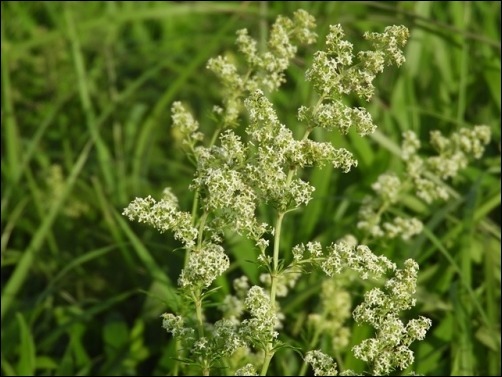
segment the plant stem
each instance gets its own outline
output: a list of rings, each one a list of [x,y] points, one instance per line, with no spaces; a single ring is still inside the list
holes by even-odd
[[[201,249],[200,248],[202,244],[204,228],[205,226],[206,220],[208,216],[208,212],[204,211],[203,215],[201,216],[200,221],[198,232],[197,249]]]
[[[260,373],[261,376],[266,376],[270,363],[271,360],[274,355],[275,352],[272,347],[272,343],[269,343],[266,348],[265,351],[264,361],[261,372]]]
[[[200,288],[196,288],[193,293],[192,297],[195,305],[197,321],[198,337],[200,339],[204,337],[204,325],[202,311],[202,296]],[[200,364],[202,371],[203,376],[209,376],[210,372],[210,366],[206,357],[202,355]]]
[[[179,372],[179,360],[176,358],[174,358],[173,363],[173,370],[172,375],[174,376],[178,376]],[[180,347],[181,348],[180,340],[177,336],[175,339],[175,353],[176,355],[180,355],[182,351],[181,351]]]
[[[204,376],[209,376],[210,374],[210,367],[207,361],[204,357],[202,367],[202,371]]]
[[[272,265],[271,278],[270,301],[271,305],[271,309],[275,314],[276,308],[276,296],[279,260],[280,242],[282,223],[284,216],[285,212],[278,212],[275,223],[274,238],[273,260]],[[275,352],[273,348],[273,338],[267,344],[264,350],[265,354],[264,356],[264,360],[260,375],[265,376],[267,372],[271,360]]]
[[[285,215],[288,211],[281,211],[277,213],[275,222],[274,237],[274,241],[273,258],[271,276],[270,300],[272,309],[275,313],[276,303],[276,296],[279,261],[280,243],[282,224]],[[263,366],[261,372],[261,376],[266,375],[270,362],[275,352],[273,349],[273,339],[265,349],[265,356]],[[293,178],[296,169],[292,167],[288,172],[286,180],[286,184],[289,185]],[[306,131],[302,139],[305,140],[311,131]]]
[[[193,300],[195,305],[197,321],[198,332],[199,338],[205,337],[204,336],[204,328],[203,324],[202,307],[202,303],[201,292],[199,288],[195,289],[192,295]]]
[[[275,300],[277,285],[278,266],[279,262],[280,238],[283,218],[285,213],[281,212],[277,214],[275,226],[274,237],[273,262],[272,270],[271,275],[271,286],[270,297],[272,309],[275,310]]]

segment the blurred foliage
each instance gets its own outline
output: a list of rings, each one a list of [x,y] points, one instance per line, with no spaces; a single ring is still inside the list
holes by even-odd
[[[278,16],[302,7],[317,18],[321,44],[330,24],[341,23],[349,40],[364,48],[363,31],[380,31],[390,24],[405,24],[412,33],[406,52],[407,62],[400,70],[391,69],[378,79],[376,98],[367,105],[380,130],[370,138],[332,136],[332,141],[356,153],[360,167],[345,175],[327,168],[309,173],[317,188],[314,200],[305,210],[286,221],[285,251],[297,242],[309,240],[332,241],[355,229],[358,205],[377,176],[389,169],[401,169],[401,164],[393,154],[403,130],[414,129],[425,143],[432,128],[448,133],[461,127],[484,123],[492,127],[493,139],[485,156],[454,181],[455,199],[431,209],[410,201],[409,206],[426,220],[427,230],[412,242],[388,241],[377,250],[398,261],[413,257],[421,264],[419,304],[416,311],[433,318],[433,327],[426,340],[416,345],[416,372],[428,375],[500,375],[500,2],[2,2],[1,36],[2,144],[1,260],[2,300],[2,375],[163,375],[171,372],[174,343],[161,328],[160,314],[176,306],[174,291],[183,260],[172,237],[129,222],[121,216],[122,209],[136,196],[157,196],[169,184],[187,209],[193,197],[186,190],[193,173],[170,133],[170,104],[175,100],[185,101],[199,118],[203,130],[210,130],[210,109],[220,101],[217,81],[204,69],[208,58],[234,49],[235,31],[246,26],[257,39],[265,38],[265,29]],[[288,84],[272,98],[284,124],[295,125],[296,107],[311,100],[311,93],[303,75],[311,55],[305,52],[288,73]],[[302,279],[299,294],[285,301],[282,308],[302,322],[303,310],[314,299],[321,279],[313,274]],[[246,241],[235,237],[228,240],[234,261],[230,277],[240,268],[256,278],[257,272],[246,260],[255,253]],[[299,356],[285,350],[274,359],[273,373],[281,376],[295,373]],[[355,328],[354,343],[367,330]],[[345,367],[358,367],[357,362],[348,356]],[[291,333],[301,337],[293,323]]]

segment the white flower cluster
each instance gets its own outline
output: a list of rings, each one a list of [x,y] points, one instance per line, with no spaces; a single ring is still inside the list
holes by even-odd
[[[424,158],[419,155],[420,141],[414,132],[408,131],[403,134],[403,140],[401,148],[401,156],[406,166],[406,170],[402,181],[394,174],[385,173],[379,176],[378,180],[372,186],[377,196],[365,198],[359,212],[359,221],[357,226],[371,236],[391,238],[400,237],[404,240],[408,240],[415,235],[421,233],[423,229],[423,223],[415,217],[405,217],[397,216],[387,221],[382,221],[383,216],[390,207],[399,202],[401,192],[408,194],[413,190],[416,196],[429,204],[436,200],[447,200],[449,195],[444,181],[457,175],[460,170],[466,167],[471,157],[479,159],[484,152],[485,145],[489,143],[491,136],[490,128],[486,126],[476,126],[472,129],[462,128],[447,138],[438,131],[432,131],[430,141],[438,155]]]
[[[203,244],[201,248],[192,250],[188,252],[188,260],[185,267],[181,272],[178,284],[183,288],[192,288],[199,287],[208,288],[215,279],[229,268],[230,262],[228,257],[223,248],[219,245],[209,243],[207,244]]]
[[[314,18],[303,10],[299,10],[294,13],[293,20],[280,15],[272,26],[266,52],[258,53],[257,42],[249,36],[247,29],[237,31],[237,44],[239,51],[243,54],[248,67],[244,72],[240,73],[238,67],[226,57],[222,56],[209,60],[207,68],[214,72],[221,80],[225,89],[224,108],[217,107],[215,112],[222,116],[223,127],[236,127],[244,94],[260,89],[274,92],[285,80],[284,71],[288,68],[290,60],[294,57],[297,51],[297,47],[293,42],[303,45],[313,44],[318,36],[312,31],[316,27]]]
[[[382,226],[385,236],[389,238],[395,238],[399,236],[406,241],[417,234],[421,233],[423,229],[423,223],[415,217],[409,218],[404,218],[397,216],[392,221],[383,223]]]
[[[415,305],[414,295],[416,291],[416,282],[418,270],[418,264],[409,258],[404,264],[404,269],[397,270],[394,277],[386,282],[383,289],[374,288],[364,294],[364,301],[354,310],[353,317],[357,323],[367,322],[377,330],[374,338],[367,339],[353,348],[355,356],[362,360],[372,364],[375,375],[387,374],[396,368],[403,370],[409,366],[414,360],[413,352],[408,348],[414,340],[422,340],[431,325],[431,320],[424,317],[410,320],[406,325],[400,320],[399,315],[401,311],[409,309]]]
[[[384,174],[379,176],[377,182],[373,183],[371,187],[381,198],[385,202],[392,204],[398,201],[399,197],[398,197],[401,187],[401,183],[398,177],[391,173],[389,174]]]
[[[389,64],[401,65],[404,59],[401,49],[408,38],[408,29],[395,26],[386,28],[384,33],[368,33],[364,36],[376,49],[353,54],[353,45],[343,39],[344,34],[340,25],[331,26],[324,51],[317,52],[306,76],[319,96],[316,106],[299,108],[298,117],[305,127],[304,137],[296,140],[290,128],[282,124],[265,92],[276,90],[285,80],[284,72],[297,51],[297,44],[312,44],[316,39],[314,18],[300,9],[292,19],[280,16],[272,27],[266,51],[258,51],[257,43],[244,28],[237,33],[237,45],[248,67],[242,68],[226,57],[220,56],[209,61],[207,67],[219,77],[225,89],[223,105],[213,110],[222,119],[209,145],[203,145],[198,123],[180,102],[172,104],[173,131],[190,153],[197,170],[190,187],[196,194],[192,213],[179,211],[177,197],[167,188],[159,202],[150,197],[136,198],[123,212],[129,219],[149,224],[162,232],[169,230],[182,242],[188,254],[178,282],[184,294],[196,304],[196,316],[184,318],[168,313],[163,315],[163,327],[180,341],[185,355],[191,362],[198,363],[205,374],[225,357],[224,365],[231,369],[244,365],[235,375],[257,375],[255,364],[249,364],[253,347],[264,368],[259,373],[266,374],[270,359],[279,345],[277,338],[283,316],[276,298],[286,296],[301,275],[305,264],[317,266],[330,276],[349,270],[357,272],[361,279],[384,278],[389,272],[396,272],[383,288],[369,291],[354,313],[355,321],[372,323],[378,335],[354,348],[357,356],[377,365],[378,371],[387,371],[387,364],[381,366],[375,361],[373,348],[384,351],[389,347],[399,355],[387,362],[391,367],[407,365],[410,359],[407,347],[414,340],[423,337],[428,327],[426,319],[413,320],[401,328],[397,313],[414,305],[416,274],[415,266],[407,262],[405,270],[396,270],[396,265],[384,256],[377,256],[365,245],[358,245],[354,237],[347,237],[324,248],[317,241],[293,247],[293,263],[284,267],[280,255],[281,223],[285,213],[309,203],[315,188],[302,178],[301,169],[315,165],[331,164],[345,172],[358,165],[352,154],[344,148],[336,148],[329,143],[312,140],[308,137],[315,127],[347,133],[352,127],[360,136],[372,133],[376,128],[369,112],[363,108],[346,106],[342,96],[352,93],[368,101],[374,93],[373,80]],[[235,295],[228,295],[219,307],[223,312],[223,319],[211,325],[200,310],[205,293],[217,277],[229,269],[230,261],[222,245],[224,233],[229,229],[254,241],[260,252],[258,259],[268,268],[269,273],[259,278],[266,288],[251,286],[245,276],[234,281]],[[322,286],[320,315],[310,317],[310,322],[331,336],[333,345],[341,349],[348,344],[349,330],[343,325],[350,315],[351,302],[349,293],[331,279]],[[380,208],[369,207],[369,214],[379,221],[364,226],[372,231],[375,226],[388,236],[410,237],[419,225],[399,217],[380,226]],[[381,178],[372,186],[382,202],[389,206],[397,202],[401,189],[399,177],[387,175]],[[310,351],[304,360],[313,366],[315,375],[337,375],[337,367],[333,360],[319,351]],[[266,203],[276,212],[275,226],[258,221],[257,209]],[[457,142],[465,153],[477,154],[482,146],[470,139]],[[449,154],[452,146],[436,136],[437,149]],[[248,122],[242,133],[234,129],[243,121],[242,111],[247,110]],[[249,354],[233,364],[228,360],[247,349]],[[268,251],[269,236],[275,237],[273,257]],[[407,153],[413,157],[415,147],[410,138]],[[386,330],[392,339],[384,339]],[[343,375],[355,373],[347,369]]]
[[[302,244],[295,245],[292,250],[293,257],[296,262],[299,262],[308,257],[304,256],[307,251],[311,258],[318,258],[323,255],[322,246],[319,241],[309,242],[306,245]]]
[[[344,325],[351,316],[352,303],[351,296],[344,286],[337,281],[339,280],[330,278],[323,281],[321,290],[320,299],[321,309],[319,313],[314,313],[309,315],[308,320],[309,325],[313,327],[318,332],[330,336],[331,340],[331,344],[334,349],[341,350],[347,346],[350,340],[350,329]]]
[[[182,144],[188,146],[192,151],[196,143],[203,140],[204,136],[199,130],[199,126],[198,122],[194,119],[191,113],[183,106],[181,102],[176,101],[172,104],[171,111],[173,135],[181,140]]]
[[[168,230],[173,231],[175,238],[183,242],[186,248],[190,248],[194,246],[198,234],[197,229],[192,226],[190,213],[178,210],[178,200],[172,192],[170,188],[166,188],[163,192],[163,197],[158,203],[150,196],[143,198],[136,198],[125,208],[122,214],[128,217],[131,221],[135,220],[141,223],[145,223],[151,225],[162,233]]]
[[[309,139],[295,140],[290,129],[280,123],[273,106],[259,89],[246,99],[245,104],[249,113],[250,123],[246,130],[250,139],[245,143],[231,130],[227,130],[220,135],[220,144],[208,148],[200,146],[195,149],[198,167],[192,187],[202,193],[204,209],[207,213],[215,213],[212,227],[216,229],[230,225],[235,231],[249,235],[257,242],[269,227],[257,221],[255,211],[259,203],[269,203],[280,211],[285,211],[308,203],[311,199],[314,188],[302,179],[291,174],[293,168],[310,166],[316,163],[321,165],[327,162],[331,163],[336,167],[347,171],[356,163],[351,154],[343,148],[337,149],[328,143],[316,142]]]
[[[181,340],[182,346],[193,355],[204,355],[208,359],[213,361],[223,357],[232,355],[237,349],[246,346],[239,335],[236,324],[228,320],[224,319],[217,321],[214,325],[207,328],[206,335],[198,338],[195,335],[195,330],[185,323],[184,319],[171,313],[165,313],[161,316],[163,319],[163,328],[174,336]]]
[[[313,112],[309,107],[301,106],[298,111],[298,118],[301,122],[305,122],[312,127],[315,126],[323,128],[327,130],[333,130],[338,129],[340,133],[347,134],[350,128],[355,127],[357,133],[363,136],[373,133],[376,129],[376,125],[374,125],[371,115],[367,110],[361,107],[357,107],[353,108],[349,107],[339,100],[332,100],[334,101],[319,104]]]
[[[392,173],[386,173],[379,176],[377,181],[371,186],[377,195],[374,198],[369,196],[364,199],[359,211],[359,220],[357,226],[371,236],[376,237],[395,238],[399,236],[404,240],[408,240],[413,236],[421,232],[423,228],[422,222],[415,217],[403,218],[398,216],[388,221],[382,222],[382,216],[389,207],[399,201],[399,196],[403,189],[403,185],[399,177]]]
[[[430,319],[423,317],[411,320],[405,325],[399,318],[400,312],[409,309],[415,305],[416,282],[418,270],[418,264],[411,259],[404,262],[404,269],[397,269],[396,265],[384,256],[377,256],[365,245],[356,246],[351,238],[342,239],[326,248],[327,252],[323,254],[321,245],[317,242],[310,243],[306,245],[300,244],[293,248],[294,263],[300,264],[307,263],[320,266],[328,276],[342,273],[345,269],[358,272],[361,279],[376,278],[383,278],[390,272],[394,272],[394,276],[385,283],[383,288],[374,288],[365,293],[363,302],[354,309],[353,316],[355,321],[359,323],[365,322],[373,326],[377,332],[374,338],[367,339],[353,348],[355,356],[371,364],[375,375],[387,374],[396,368],[404,369],[414,361],[413,354],[409,347],[413,341],[423,339],[431,324]],[[318,365],[328,366],[330,358],[323,354],[309,354],[309,360],[316,360],[314,365],[312,361],[307,361],[314,366],[314,373],[323,373],[323,369]],[[335,295],[333,290],[327,289],[325,293],[332,299]],[[338,312],[344,305],[332,309]],[[350,306],[350,299],[344,303]],[[338,329],[343,325],[338,321]],[[348,376],[353,371],[346,371]],[[305,255],[307,251],[310,255]]]
[[[266,202],[271,202],[281,211],[307,204],[310,200],[314,188],[306,182],[298,178],[292,179],[287,176],[291,168],[302,168],[316,163],[322,165],[327,162],[332,163],[334,167],[347,171],[354,165],[355,161],[350,153],[343,149],[337,149],[328,143],[322,143],[307,139],[295,140],[290,130],[280,123],[271,103],[260,91],[255,91],[246,101],[246,106],[249,112],[250,124],[246,131],[251,138],[250,144],[254,145],[254,163],[247,166],[250,182],[254,183]]]
[[[235,376],[258,376],[258,374],[256,371],[256,370],[252,364],[248,363],[243,367],[239,369],[235,372]]]
[[[223,319],[216,322],[213,329],[212,334],[212,354],[220,357],[232,355],[238,348],[245,346],[245,343],[239,334],[237,325],[231,321],[226,319]]]
[[[491,132],[489,127],[484,125],[478,125],[471,129],[463,128],[447,137],[443,136],[439,131],[432,131],[430,135],[430,142],[439,155],[422,158],[417,154],[413,155],[407,161],[407,172],[417,189],[417,196],[426,202],[430,203],[438,199],[445,200],[449,198],[449,194],[442,182],[457,175],[460,170],[465,168],[471,158],[479,159],[482,155],[491,138]],[[407,131],[404,135],[406,144],[407,154],[414,149],[411,145],[417,145],[415,136],[412,131]],[[427,174],[432,174],[437,180],[430,179]]]
[[[298,117],[299,121],[306,124],[309,130],[318,127],[330,130],[338,129],[342,134],[348,133],[351,127],[355,128],[356,132],[362,136],[373,133],[376,127],[369,112],[361,107],[348,107],[342,99],[343,95],[353,93],[367,100],[371,98],[374,92],[374,87],[372,83],[377,74],[382,72],[386,63],[389,64],[394,63],[400,65],[405,57],[400,49],[406,42],[408,35],[408,31],[404,26],[386,28],[384,34],[374,33],[364,35],[375,45],[375,51],[362,51],[357,54],[358,63],[354,64],[353,44],[343,39],[344,33],[341,25],[332,25],[326,39],[326,50],[315,52],[313,64],[306,72],[306,79],[312,82],[315,89],[320,97],[317,104],[312,107],[301,106],[298,111]],[[338,148],[337,153],[342,154],[341,158],[345,162],[334,165],[348,171],[352,165],[357,167],[357,163],[348,152]]]
[[[406,27],[393,25],[385,28],[384,33],[366,32],[364,36],[367,40],[371,41],[375,50],[382,50],[386,65],[395,64],[399,66],[405,62],[405,58],[401,49],[406,43],[410,33]]]
[[[278,337],[278,333],[275,329],[278,324],[278,319],[274,309],[271,304],[270,297],[264,289],[258,286],[252,286],[249,290],[245,302],[245,307],[251,313],[251,318],[243,321],[239,332],[242,337],[260,348],[262,348],[272,340]]]
[[[353,45],[343,39],[344,33],[340,24],[330,26],[330,32],[326,38],[326,50],[316,52],[312,66],[306,73],[308,80],[312,81],[316,90],[324,98],[338,99],[343,94],[354,93],[368,101],[374,94],[373,81],[377,74],[383,72],[385,64],[394,64],[399,65],[404,62],[404,56],[400,48],[404,47],[409,35],[408,29],[403,26],[397,26],[387,27],[383,33],[367,33],[363,36],[373,44],[375,49],[370,51],[362,51],[357,54],[358,63],[353,65]]]
[[[187,344],[193,343],[195,340],[195,330],[189,327],[185,326],[185,321],[181,316],[177,316],[171,313],[165,313],[161,316],[163,320],[162,326],[166,331],[172,334],[172,335],[181,339]]]
[[[239,323],[242,315],[245,309],[244,301],[250,286],[249,285],[249,279],[245,276],[241,276],[240,278],[234,279],[233,286],[235,291],[235,295],[227,295],[223,301],[219,306],[219,308],[223,313],[225,318],[229,319],[235,323]]]
[[[299,10],[294,13],[294,20],[280,15],[272,27],[268,44],[268,50],[262,54],[258,54],[256,41],[249,37],[247,29],[243,29],[238,31],[237,43],[239,51],[243,53],[250,68],[258,72],[263,71],[266,73],[262,75],[255,74],[246,82],[248,90],[253,91],[259,88],[263,88],[270,91],[277,89],[285,81],[283,72],[288,68],[289,62],[295,55],[297,51],[297,47],[291,43],[291,39],[295,40],[300,44],[310,45],[316,41],[317,35],[312,31],[315,27],[315,19],[304,10]]]
[[[378,256],[372,253],[370,249],[365,245],[352,246],[342,240],[327,247],[328,254],[326,259],[320,266],[329,277],[336,273],[340,273],[342,269],[348,269],[359,273],[363,280],[368,279],[370,275],[381,276],[388,270],[393,270],[397,267],[389,259],[382,255]]]
[[[316,242],[310,242],[305,245],[303,244],[296,245],[293,249],[293,255],[296,263],[303,263],[308,262],[321,268],[329,277],[340,273],[344,270],[351,270],[359,273],[361,279],[365,280],[372,276],[382,276],[388,271],[392,271],[396,269],[396,265],[384,256],[378,256],[372,253],[370,249],[365,245],[357,245],[344,239],[342,239],[337,242],[333,243],[326,248],[326,253],[323,253],[320,243]],[[310,255],[304,255],[307,251]]]
[[[331,357],[318,350],[306,352],[305,358],[305,362],[311,365],[314,371],[314,376],[337,376],[338,374],[337,365]]]

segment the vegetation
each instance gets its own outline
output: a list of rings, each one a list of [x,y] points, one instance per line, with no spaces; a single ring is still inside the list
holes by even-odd
[[[378,130],[362,138],[357,132],[313,132],[313,138],[350,151],[359,164],[346,174],[330,165],[305,169],[304,176],[315,188],[311,202],[283,218],[280,247],[287,263],[295,260],[303,242],[316,241],[325,246],[351,233],[368,242],[376,255],[383,255],[402,269],[410,258],[419,264],[416,305],[403,315],[407,320],[424,316],[433,320],[425,339],[410,345],[416,361],[400,374],[414,372],[426,375],[500,375],[500,2],[71,2],[2,2],[2,228],[1,247],[2,269],[2,375],[168,375],[202,371],[187,366],[176,357],[178,344],[162,327],[161,314],[181,308],[177,279],[187,262],[180,238],[128,220],[121,214],[135,197],[177,197],[179,208],[191,212],[195,192],[187,190],[194,177],[192,154],[187,157],[183,129],[176,126],[176,114],[187,117],[178,100],[193,114],[202,133],[212,136],[215,123],[213,105],[222,103],[223,90],[216,75],[205,68],[209,59],[221,55],[238,62],[235,31],[246,27],[262,50],[277,15],[291,17],[297,9],[304,9],[316,18],[318,39],[293,59],[280,90],[266,94],[283,124],[296,125],[299,105],[313,106],[318,95],[304,73],[312,65],[313,51],[322,50],[331,25],[340,24],[357,51],[371,48],[362,37],[365,31],[382,33],[388,25],[405,25],[410,32],[403,65],[388,67],[374,80],[375,92],[370,101],[350,96],[350,106],[365,106]],[[350,333],[349,344],[335,348],[332,334],[310,325],[309,315],[315,312],[333,320],[326,304],[335,292],[347,289],[355,307],[375,282],[362,282],[355,288],[331,286],[323,271],[310,269],[286,298],[278,300],[287,321],[278,339],[291,347],[278,348],[265,371],[270,375],[312,374],[301,359],[309,349],[319,349],[334,358],[343,370],[368,371],[368,365],[349,350],[373,334],[370,326],[357,326],[351,317],[342,318]],[[421,142],[423,156],[433,156],[441,143],[453,143],[468,132],[491,133],[491,139],[478,135],[485,152],[477,155],[440,185],[450,198],[429,203],[416,188],[406,192],[386,219],[409,216],[421,220],[424,228],[400,238],[380,236],[363,223],[361,208],[371,209],[367,196],[390,200],[386,172],[391,171],[402,177],[409,169],[410,159],[402,159],[403,133],[409,147],[412,130]],[[256,234],[255,223],[238,233],[223,232],[230,268],[216,280],[205,308],[205,321],[215,323],[222,315],[214,305],[235,292],[231,283],[245,273],[253,286],[265,270],[256,261],[260,249],[244,233]],[[273,212],[263,206],[257,208],[263,221],[274,225]],[[306,357],[314,367],[324,356],[313,353]],[[264,103],[256,92],[247,110]],[[235,369],[224,363],[225,369],[213,369],[213,373],[233,373]],[[436,174],[449,163],[443,158],[436,166]],[[293,136],[302,139],[302,129],[296,129]],[[436,129],[448,139],[431,134]],[[474,128],[481,123],[490,128]]]

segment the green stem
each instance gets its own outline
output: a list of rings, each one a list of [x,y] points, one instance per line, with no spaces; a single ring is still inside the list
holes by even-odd
[[[271,360],[274,355],[275,351],[272,348],[272,346],[270,342],[269,344],[265,350],[264,362],[260,373],[261,376],[266,376],[270,363]]]
[[[199,338],[205,337],[204,336],[204,329],[202,311],[202,301],[200,289],[196,288],[192,295],[192,296],[195,306],[196,311],[197,325]]]
[[[203,233],[207,217],[208,217],[208,212],[204,211],[203,215],[201,216],[198,231],[198,237],[197,246],[200,250],[201,244],[202,246]]]
[[[200,288],[196,288],[193,293],[192,297],[195,305],[197,321],[198,337],[200,339],[204,337],[204,328],[202,304],[202,297]],[[200,364],[202,371],[202,375],[206,376],[210,376],[210,365],[206,356],[201,356],[201,364]]]
[[[274,239],[273,260],[273,264],[271,274],[271,283],[270,298],[272,309],[275,310],[275,304],[277,284],[278,271],[279,259],[280,243],[280,239],[283,217],[284,219],[284,213],[280,211],[277,215],[275,224]]]
[[[209,376],[210,374],[210,367],[208,361],[207,363],[207,359],[204,358],[203,360],[202,367],[202,372],[203,376]]]
[[[196,221],[198,207],[200,190],[197,188],[194,194],[194,199],[193,201],[191,215],[192,225],[194,225]]]
[[[182,350],[181,349],[181,342],[179,338],[177,336],[175,339],[175,355],[181,355]],[[174,376],[178,376],[179,372],[179,360],[176,358],[174,358],[173,363],[173,370],[172,375]]]
[[[273,259],[272,263],[271,280],[270,296],[271,308],[275,313],[276,303],[276,297],[278,274],[280,246],[282,224],[285,214],[289,211],[277,212],[277,216],[275,221],[274,238]],[[270,341],[265,349],[265,354],[263,366],[261,372],[261,376],[266,375],[270,362],[275,352],[273,349],[273,341]],[[297,169],[293,168],[288,171],[286,182],[286,186],[290,184]],[[310,133],[308,129],[303,136],[302,140],[306,139]]]
[[[285,213],[283,212],[279,212],[276,217],[274,235],[274,241],[273,258],[271,276],[271,282],[270,297],[271,309],[275,314],[276,308],[276,297],[277,283],[279,262],[280,242],[282,223]],[[272,358],[275,352],[274,347],[273,339],[272,338],[263,351],[265,352],[263,365],[260,373],[261,377],[266,375]]]

